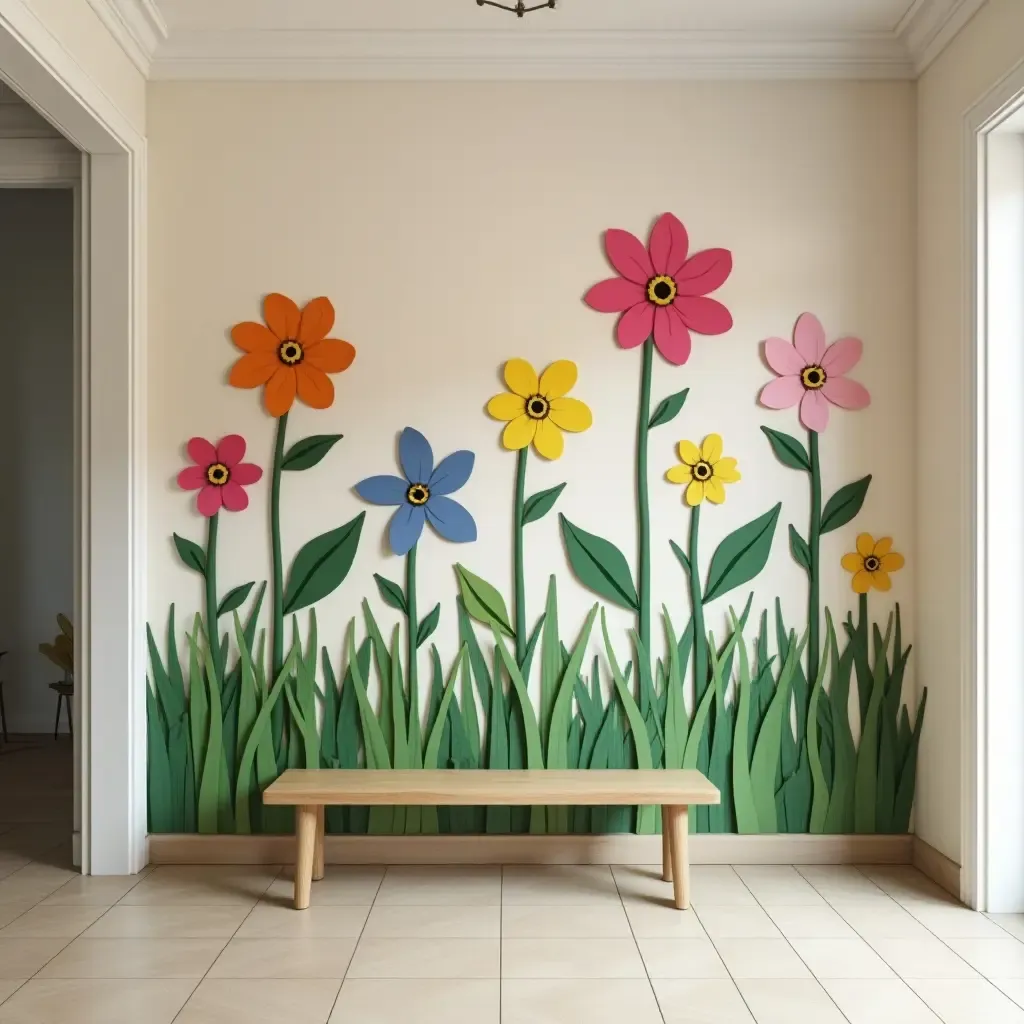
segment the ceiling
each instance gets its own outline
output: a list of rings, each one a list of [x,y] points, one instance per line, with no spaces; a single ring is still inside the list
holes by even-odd
[[[928,64],[986,0],[557,0],[557,10],[540,10],[523,18],[468,0],[88,0],[140,68],[153,78],[226,79],[501,79],[646,79],[800,77],[911,78]]]

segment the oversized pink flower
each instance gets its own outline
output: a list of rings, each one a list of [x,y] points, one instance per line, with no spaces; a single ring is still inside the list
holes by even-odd
[[[844,377],[861,359],[863,347],[861,340],[848,336],[828,345],[824,329],[817,317],[810,313],[803,313],[795,326],[792,344],[781,338],[769,338],[765,343],[765,357],[770,367],[779,377],[763,388],[759,399],[762,404],[773,409],[785,409],[800,403],[800,420],[809,431],[822,432],[828,426],[830,404],[851,410],[863,409],[870,404],[870,393],[860,384]]]
[[[242,462],[246,451],[246,441],[239,435],[225,436],[215,447],[210,441],[197,437],[192,438],[187,445],[188,454],[195,464],[181,471],[177,479],[179,486],[186,490],[198,490],[197,507],[202,516],[211,517],[217,514],[222,506],[229,511],[241,511],[247,508],[249,499],[244,487],[255,483],[261,479],[263,472],[257,465]]]
[[[719,335],[731,329],[733,320],[729,310],[721,303],[706,296],[724,284],[732,271],[732,253],[724,248],[711,249],[689,256],[689,239],[685,227],[674,214],[666,213],[654,224],[647,247],[630,232],[610,228],[604,237],[607,257],[621,276],[598,283],[585,296],[586,303],[597,311],[623,314],[617,324],[617,339],[620,346],[629,349],[640,345],[653,335],[655,346],[668,361],[679,366],[687,362],[691,351],[691,331],[704,335]]]

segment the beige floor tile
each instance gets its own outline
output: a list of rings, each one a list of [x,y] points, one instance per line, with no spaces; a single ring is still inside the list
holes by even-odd
[[[500,866],[443,866],[390,867],[384,877],[376,901],[377,905],[500,905],[502,892],[501,871]]]
[[[0,940],[0,979],[15,979],[32,977],[64,948],[72,940],[65,938],[42,938],[36,939],[13,938]]]
[[[359,938],[370,910],[369,906],[362,907],[325,905],[313,906],[304,911],[297,911],[291,906],[282,906],[270,903],[261,903],[256,905],[238,929],[235,938]]]
[[[195,987],[195,980],[141,979],[126,980],[96,979],[32,979],[0,1006],[0,1023],[5,1024],[148,1024],[170,1024]]]
[[[723,939],[714,943],[733,979],[809,978],[810,971],[785,939]]]
[[[83,907],[65,906],[61,907],[38,905],[19,917],[14,921],[0,930],[0,939],[31,938],[64,938],[71,939],[81,934],[104,913],[107,908],[101,907]]]
[[[822,906],[826,901],[794,867],[778,865],[735,866],[735,872],[761,905],[767,908],[778,906]]]
[[[1024,942],[1024,914],[990,914],[986,916],[1001,928],[1005,932]]]
[[[364,938],[389,938],[428,939],[432,938],[495,939],[500,938],[502,908],[498,906],[414,906],[378,905],[371,910],[363,932]]]
[[[347,975],[352,978],[396,978],[475,979],[500,977],[500,939],[446,939],[364,938],[359,942]]]
[[[894,978],[894,972],[862,938],[813,938],[791,939],[791,944],[816,978],[861,979]]]
[[[908,982],[913,989],[946,1024],[1024,1024],[1024,1011],[989,982],[984,980],[946,979],[921,979]]]
[[[938,1018],[906,983],[900,980],[861,980],[823,980],[821,983],[851,1024],[943,1024]]]
[[[788,979],[744,979],[737,982],[738,987],[758,1024],[846,1024],[845,1018],[826,991],[814,980]]]
[[[31,862],[31,857],[21,854],[4,852],[0,848],[0,879],[3,879]]]
[[[38,975],[42,978],[201,978],[214,962],[224,945],[224,939],[105,939],[79,938],[72,942],[46,965]]]
[[[706,938],[706,933],[695,911],[678,911],[674,906],[657,904],[641,900],[625,899],[623,904],[632,932],[636,938]]]
[[[31,909],[38,904],[25,902],[19,904],[13,903],[0,905],[0,928],[5,927],[23,914]]]
[[[1009,937],[1002,938],[947,938],[943,942],[986,978],[1024,979],[1024,943]]]
[[[702,905],[695,910],[701,924],[713,941],[722,938],[781,938],[781,933],[763,908],[756,906],[708,906]]]
[[[698,865],[691,868],[691,900],[694,907],[709,906],[756,906],[758,902],[733,868],[727,866],[707,865]]]
[[[84,933],[83,938],[194,938],[198,939],[231,938],[250,912],[247,905],[200,906],[118,905],[109,909]]]
[[[603,866],[588,866],[566,865],[549,867],[505,866],[503,873],[501,894],[503,906],[526,905],[530,906],[553,905],[563,906],[601,902],[622,905],[610,868]]]
[[[625,1021],[635,1024],[662,1024],[662,1017],[650,982],[645,979],[591,980],[571,979],[505,979],[501,988],[502,1009],[501,1016],[502,1024],[562,1024],[579,1021],[588,1024],[621,1024]]]
[[[1024,1007],[1024,979],[1006,978],[999,979],[990,979],[994,985],[1015,1002],[1019,1006]]]
[[[856,932],[837,912],[823,902],[822,905],[779,905],[766,907],[767,913],[782,934],[788,939],[803,938],[856,938]]]
[[[110,906],[121,900],[127,893],[144,879],[145,874],[127,876],[81,876],[71,879],[59,888],[43,902],[48,905],[77,906]]]
[[[646,939],[638,939],[638,946],[646,969],[651,979],[724,979],[728,977],[728,972],[714,945],[707,939]]]
[[[500,1024],[500,984],[498,980],[409,979],[387,980],[349,978],[344,983],[330,1019],[330,1024],[409,1024],[414,1020],[416,1024]]]
[[[635,942],[631,939],[503,939],[501,946],[501,977],[506,978],[529,979],[611,979],[646,978],[646,972]]]
[[[900,977],[906,979],[977,979],[977,973],[965,961],[935,937],[909,939],[869,939],[869,944]]]
[[[931,932],[904,909],[897,904],[881,905],[872,900],[862,904],[852,903],[839,903],[834,906],[835,911],[860,935],[866,939],[882,938],[893,939],[929,939],[933,937]]]
[[[629,920],[620,902],[612,902],[573,906],[529,906],[507,905],[500,909],[500,925],[502,937],[510,938],[632,938],[632,933]]]
[[[797,867],[799,872],[829,903],[872,900],[885,903],[891,902],[890,897],[855,867],[843,865],[813,865]]]
[[[634,866],[613,866],[612,873],[617,889],[624,902],[630,900],[648,902],[666,906],[671,904],[673,896],[672,884],[662,881],[661,866]],[[691,867],[691,871],[698,870]]]
[[[244,939],[234,938],[226,945],[209,972],[210,978],[228,978],[335,979],[339,981],[344,978],[357,941],[351,938],[334,938]]]
[[[906,908],[911,915],[935,935],[942,939],[953,938],[1006,938],[1005,933],[997,924],[984,915],[960,906],[925,904],[909,904]]]
[[[861,866],[859,870],[875,884],[898,901],[912,900],[946,903],[954,903],[953,898],[936,884],[910,865],[880,865],[878,866]]]
[[[121,901],[121,905],[171,905],[176,906],[253,905],[268,890],[276,874],[260,868],[169,866],[157,868],[129,891]]]
[[[22,986],[27,979],[8,979],[4,980],[0,980],[0,1003],[2,1003]]]
[[[315,905],[339,905],[368,906],[374,902],[386,870],[382,867],[368,866],[327,866],[324,879],[314,882],[312,900]],[[263,897],[265,901],[277,902],[282,905],[291,905],[294,889],[293,867],[286,867],[271,885]]]
[[[666,1024],[754,1024],[754,1020],[734,982],[730,980],[664,979],[655,979],[652,983]]]
[[[319,979],[206,979],[202,981],[173,1024],[283,1024],[325,1024],[330,1014],[340,987],[339,980]]]

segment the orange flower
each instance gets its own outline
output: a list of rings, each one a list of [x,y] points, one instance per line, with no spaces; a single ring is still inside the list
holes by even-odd
[[[264,301],[265,325],[253,322],[240,323],[232,329],[232,341],[246,353],[232,368],[229,379],[231,386],[250,389],[265,385],[264,402],[268,412],[277,419],[288,413],[296,397],[312,408],[323,409],[331,406],[334,399],[334,384],[327,375],[345,371],[355,359],[355,348],[348,342],[326,337],[334,325],[335,313],[332,303],[325,297],[314,298],[300,311],[295,302],[284,295],[272,293]]]
[[[882,591],[889,591],[892,585],[889,573],[901,570],[905,564],[905,559],[902,554],[892,551],[893,541],[891,537],[883,537],[876,542],[873,536],[867,533],[861,533],[857,538],[857,550],[844,555],[841,564],[846,571],[852,573],[852,588],[856,594],[866,594],[873,588]]]

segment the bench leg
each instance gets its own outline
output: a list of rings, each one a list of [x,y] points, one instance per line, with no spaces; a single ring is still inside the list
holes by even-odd
[[[680,910],[690,909],[689,879],[688,838],[689,829],[687,805],[668,808],[669,813],[668,817],[670,837],[670,845],[674,887],[674,900],[676,908]]]
[[[317,820],[317,807],[308,805],[296,807],[296,851],[294,903],[295,910],[303,910],[309,907],[316,842]]]
[[[312,874],[312,881],[322,880],[325,872],[324,851],[325,823],[325,806],[317,806],[315,847]]]
[[[670,834],[670,808],[662,806],[662,853],[663,881],[668,882],[672,882],[673,878],[672,868]]]

